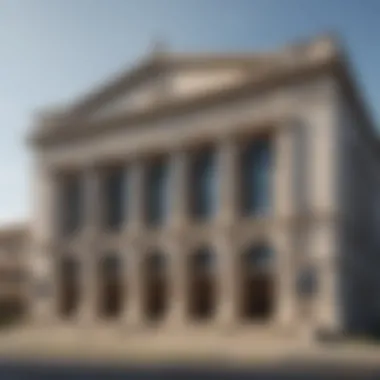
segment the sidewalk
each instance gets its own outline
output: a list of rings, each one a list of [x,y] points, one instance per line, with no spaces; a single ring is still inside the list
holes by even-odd
[[[349,365],[380,365],[380,347],[361,344],[347,344],[319,345],[296,340],[262,335],[245,333],[230,335],[218,335],[214,333],[201,332],[184,335],[179,334],[149,333],[130,333],[117,330],[104,330],[54,329],[23,329],[5,332],[0,335],[0,357],[18,360],[30,360],[79,361],[103,363],[148,363],[212,363],[216,362],[227,365],[241,365],[319,362],[328,364],[343,363]]]

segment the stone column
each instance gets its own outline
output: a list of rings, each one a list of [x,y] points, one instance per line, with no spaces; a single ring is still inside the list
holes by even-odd
[[[276,302],[275,309],[275,321],[284,326],[290,326],[296,317],[297,298],[296,287],[296,270],[295,265],[294,232],[292,224],[295,215],[294,204],[294,185],[293,181],[294,175],[294,163],[293,159],[294,147],[294,132],[291,123],[280,125],[275,136],[275,158],[273,175],[274,203],[274,220],[275,226],[273,243],[275,247],[276,261],[276,265],[275,272],[277,276]]]
[[[170,259],[169,261],[170,289],[170,299],[168,323],[179,326],[185,322],[186,316],[187,295],[186,288],[187,271],[186,264],[187,255],[184,238],[184,230],[187,219],[187,205],[189,186],[187,186],[189,178],[188,161],[188,153],[182,150],[174,153],[171,158],[171,169],[170,204],[171,206],[169,218],[169,223],[171,232],[166,245]]]
[[[135,329],[139,327],[144,323],[143,306],[143,279],[141,278],[142,268],[141,269],[142,261],[142,255],[143,253],[139,241],[136,240],[129,243],[126,248],[126,261],[125,259],[126,267],[124,272],[127,276],[125,283],[127,288],[125,293],[126,299],[124,313],[124,320],[127,326]]]
[[[235,252],[232,232],[235,220],[237,209],[237,197],[238,147],[236,142],[230,138],[222,141],[218,156],[219,182],[219,192],[217,222],[218,228],[215,244],[218,257],[219,279],[219,302],[217,314],[218,321],[223,325],[231,325],[235,323],[238,309],[237,286],[237,265],[236,267],[237,252]]]
[[[168,323],[173,327],[181,327],[186,323],[187,315],[186,316],[188,300],[187,299],[188,295],[186,290],[188,277],[187,270],[187,249],[182,240],[176,239],[172,239],[166,246],[169,256],[170,285],[169,286],[169,306]]]
[[[179,231],[183,226],[186,221],[187,213],[188,197],[190,189],[188,185],[189,175],[189,165],[187,152],[183,151],[173,153],[170,163],[171,167],[170,173],[171,177],[170,179],[171,183],[170,190],[170,211],[169,222],[172,230]]]
[[[56,212],[58,186],[57,179],[54,172],[41,161],[38,160],[35,165],[33,184],[31,235],[32,240],[30,250],[28,256],[28,265],[32,275],[28,290],[29,308],[30,316],[33,323],[40,323],[45,325],[56,320],[57,316],[56,302],[57,298],[57,287],[54,263],[54,257],[56,254],[53,249],[56,236],[57,221]]]
[[[97,252],[98,246],[98,237],[101,230],[102,203],[101,184],[101,174],[94,166],[89,166],[84,169],[82,173],[83,209],[83,218],[81,246],[81,251],[77,253],[81,261],[81,278],[82,290],[80,312],[79,318],[81,322],[86,324],[94,322],[97,317],[97,294],[98,290],[97,283],[97,269],[100,252]]]
[[[311,243],[315,262],[318,272],[317,296],[316,305],[316,318],[317,327],[325,332],[333,334],[339,333],[342,326],[341,304],[342,300],[342,294],[339,294],[340,288],[340,281],[339,258],[336,243],[336,234],[337,232],[333,226],[334,222],[328,223],[321,223],[320,228],[315,229]]]
[[[297,316],[297,304],[296,281],[296,270],[294,251],[294,241],[291,229],[282,228],[275,232],[274,243],[276,255],[275,274],[277,276],[275,310],[274,322],[284,327],[290,327],[295,324]]]
[[[344,210],[340,209],[343,204],[340,199],[344,194],[345,189],[342,183],[342,175],[339,164],[343,156],[343,132],[340,111],[340,90],[332,81],[328,80],[320,85],[320,100],[309,109],[305,108],[304,115],[310,130],[310,139],[308,156],[309,160],[308,170],[313,174],[309,179],[310,199],[310,206],[314,219],[311,226],[311,240],[310,245],[319,269],[319,279],[317,308],[318,322],[321,328],[330,332],[337,332],[342,322],[341,308],[342,294],[340,294],[340,269],[338,264],[341,247],[338,240],[341,232],[338,226],[341,222],[340,216]]]
[[[139,161],[135,161],[130,165],[129,170],[129,180],[130,190],[128,202],[129,202],[129,208],[130,216],[128,226],[129,224],[128,230],[134,233],[140,232],[144,227],[144,167],[143,162]]]
[[[144,322],[142,304],[142,290],[141,266],[142,252],[141,241],[144,231],[144,169],[142,161],[136,161],[131,163],[128,169],[129,198],[127,198],[129,214],[128,220],[126,228],[127,236],[126,250],[124,253],[124,272],[127,277],[125,283],[126,288],[125,295],[125,302],[124,319],[127,325],[135,328]]]

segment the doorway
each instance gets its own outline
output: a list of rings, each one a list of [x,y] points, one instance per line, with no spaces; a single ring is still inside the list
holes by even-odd
[[[240,265],[241,291],[241,315],[244,320],[253,321],[268,320],[272,314],[274,302],[274,284],[273,261],[273,254],[271,249],[267,246],[263,245],[249,247],[241,256]]]
[[[58,266],[58,279],[59,303],[58,301],[59,315],[63,318],[69,318],[75,315],[78,310],[80,301],[80,266],[77,260],[71,257],[64,257],[60,259]]]
[[[189,257],[189,262],[188,269],[189,273],[188,290],[189,312],[191,319],[203,321],[212,318],[215,312],[216,306],[216,258],[214,253],[208,248],[201,248]]]
[[[122,310],[124,298],[122,271],[122,262],[117,254],[108,254],[99,261],[98,268],[99,304],[99,313],[102,318],[117,318],[120,314]]]
[[[155,251],[147,254],[143,263],[144,294],[143,303],[147,320],[153,322],[158,322],[164,318],[168,307],[168,271],[167,258],[165,254],[159,251]]]

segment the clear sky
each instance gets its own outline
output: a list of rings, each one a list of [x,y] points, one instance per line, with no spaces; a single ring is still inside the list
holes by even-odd
[[[30,154],[25,144],[25,134],[30,125],[31,117],[36,109],[66,101],[84,92],[145,54],[157,36],[166,41],[171,49],[185,51],[266,49],[326,31],[334,31],[340,34],[351,56],[355,69],[376,121],[380,121],[380,0],[0,0],[0,150],[2,157],[0,164],[0,223],[27,218],[29,214],[30,194],[29,168]]]

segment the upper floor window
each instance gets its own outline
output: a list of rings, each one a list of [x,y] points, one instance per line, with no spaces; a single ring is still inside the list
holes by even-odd
[[[252,142],[243,150],[241,158],[241,184],[242,194],[241,201],[242,211],[244,215],[266,215],[270,211],[271,203],[271,196],[272,188],[271,184],[272,168],[272,153],[271,140],[267,138],[263,138]]]
[[[126,216],[127,211],[125,207],[126,205],[125,198],[126,200],[127,178],[125,169],[121,167],[119,168],[113,168],[108,170],[105,175],[104,182],[104,221],[107,227],[112,229],[116,229],[120,228]]]
[[[147,168],[145,189],[146,193],[145,202],[145,212],[146,222],[150,225],[157,225],[162,223],[166,218],[168,210],[168,202],[169,196],[168,192],[169,178],[169,166],[167,160],[163,159],[158,159],[151,162]]]
[[[83,196],[81,182],[81,176],[72,174],[70,175],[66,175],[62,178],[60,192],[59,210],[58,215],[60,218],[59,224],[64,235],[71,234],[78,230],[81,224],[83,215]]]
[[[215,151],[211,150],[205,150],[198,153],[192,158],[192,179],[190,192],[192,196],[191,203],[191,211],[194,217],[202,219],[206,219],[212,217],[215,212],[217,195],[216,186],[216,162]]]

